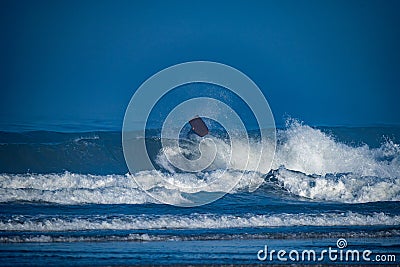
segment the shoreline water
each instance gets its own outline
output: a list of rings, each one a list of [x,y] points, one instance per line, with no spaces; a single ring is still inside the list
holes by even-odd
[[[178,241],[128,242],[90,242],[42,243],[0,244],[0,254],[3,259],[7,259],[7,265],[17,265],[21,266],[36,265],[44,265],[83,266],[91,265],[102,266],[128,266],[193,265],[209,266],[216,265],[249,265],[284,264],[307,265],[322,264],[326,265],[343,264],[365,265],[377,264],[376,255],[396,255],[396,260],[381,262],[387,265],[400,263],[398,259],[400,251],[397,238],[378,239],[374,238],[353,238],[347,239],[348,247],[341,249],[336,248],[336,239],[281,240],[277,239],[271,240],[228,240]],[[300,255],[304,250],[316,250],[316,260],[308,260],[308,254],[304,260],[300,257],[299,260],[291,260],[286,254],[286,261],[277,259],[278,250],[284,250],[288,253],[292,250],[300,251]],[[351,249],[360,251],[371,250],[370,261],[364,261],[361,255],[360,260],[345,257],[340,260],[340,250],[346,252]],[[270,255],[264,260],[260,261],[257,257],[257,253],[266,247],[276,252],[272,254],[272,261]],[[330,256],[337,259],[332,261],[327,253],[321,259],[321,251],[330,247],[337,251]]]

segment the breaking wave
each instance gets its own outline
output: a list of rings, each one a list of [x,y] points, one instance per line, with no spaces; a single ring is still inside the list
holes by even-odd
[[[70,172],[39,174],[32,173],[20,174],[0,173],[0,202],[24,201],[33,202],[45,202],[65,204],[93,203],[106,204],[132,204],[157,203],[136,185],[134,178],[140,177],[147,181],[146,190],[160,190],[175,203],[186,202],[185,194],[199,194],[199,188],[211,180],[215,180],[209,192],[225,192],[225,181],[234,180],[239,176],[243,176],[231,193],[255,190],[260,184],[265,183],[257,190],[261,190],[266,183],[271,184],[282,191],[299,197],[323,201],[332,201],[350,203],[358,203],[382,201],[400,201],[400,145],[388,139],[376,148],[366,144],[350,145],[336,139],[333,135],[291,119],[285,129],[277,131],[278,142],[272,168],[261,165],[260,172],[253,172],[258,162],[252,162],[252,156],[246,169],[237,168],[243,165],[241,152],[231,158],[223,153],[229,150],[227,141],[222,138],[214,137],[219,153],[213,164],[205,171],[198,173],[176,173],[157,150],[154,154],[161,169],[157,171],[145,171],[134,174],[122,174],[94,175]],[[107,162],[116,164],[121,161],[120,148],[116,148],[115,132],[112,137],[103,133],[73,136],[71,144],[69,136],[57,134],[57,145],[41,144],[52,153],[61,152],[67,156],[68,149],[73,149],[73,155],[80,155],[72,160],[84,165],[84,158],[90,158],[91,168],[96,168],[95,164],[105,166]],[[256,152],[256,146],[262,146],[266,149],[273,147],[267,142],[260,144],[255,137],[250,143]],[[195,155],[198,151],[196,146],[185,146],[185,153]],[[0,148],[6,151],[9,144],[2,143]],[[174,152],[165,148],[164,153],[170,153],[172,158]],[[102,163],[101,161],[107,154],[111,158]],[[113,153],[107,153],[111,150],[106,144],[111,144]],[[99,151],[101,157],[89,153],[95,153]],[[220,180],[216,179],[227,169]],[[52,154],[48,158],[52,159],[57,157]],[[176,185],[183,190],[178,192]],[[32,146],[33,141],[26,146]],[[68,160],[63,155],[62,160]],[[60,146],[66,148],[60,150]]]
[[[268,215],[256,215],[252,214],[244,215],[227,215],[205,214],[175,215],[122,215],[114,216],[110,215],[82,216],[74,217],[53,216],[49,217],[43,216],[14,215],[10,218],[0,219],[0,231],[23,231],[42,232],[65,231],[108,230],[129,230],[174,229],[216,229],[239,228],[268,227],[314,226],[387,226],[400,224],[400,216],[396,215],[389,215],[382,212],[378,213],[366,214],[351,212],[339,212],[335,213],[304,214],[302,213],[294,214],[287,213]]]
[[[13,202],[17,201],[38,202],[43,202],[63,204],[76,204],[85,203],[108,204],[132,204],[159,203],[149,196],[135,183],[133,175],[88,175],[69,173],[67,172],[63,174],[26,174],[22,175],[12,174],[4,174],[0,175],[0,202]],[[162,190],[171,200],[171,202],[181,203],[187,201],[183,195],[185,193],[198,193],[200,189],[194,189],[193,185],[200,186],[208,180],[215,176],[219,177],[221,171],[216,171],[208,173],[192,174],[168,174],[157,171],[145,171],[135,174],[147,181],[146,190]],[[239,171],[231,171],[223,174],[226,180],[233,176],[239,175],[243,178],[236,187],[233,192],[240,190],[245,190],[253,183],[260,183],[256,180],[264,179],[259,175],[251,172],[244,174]],[[212,192],[223,192],[226,186],[222,181],[213,184]],[[186,191],[176,191],[174,184],[179,182],[185,187]],[[161,176],[163,179],[155,179]]]
[[[122,234],[90,234],[79,232],[73,234],[45,233],[35,233],[13,234],[12,232],[6,235],[0,237],[0,243],[42,243],[65,242],[98,242],[113,241],[122,242],[120,241],[137,242],[166,241],[186,241],[209,240],[223,240],[270,239],[297,239],[320,238],[380,238],[395,237],[400,235],[400,230],[396,229],[387,229],[389,230],[367,231],[335,231],[327,233],[321,232],[296,232],[274,233],[260,233],[250,234],[246,233],[236,234],[221,233],[184,235],[168,234],[136,233]]]

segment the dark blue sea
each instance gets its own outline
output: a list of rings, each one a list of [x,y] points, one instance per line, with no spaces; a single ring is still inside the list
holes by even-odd
[[[103,266],[144,265],[291,264],[400,264],[400,127],[385,126],[357,127],[312,127],[295,121],[277,130],[277,146],[273,164],[256,173],[246,170],[228,169],[229,176],[243,176],[234,189],[213,203],[197,207],[185,208],[163,204],[151,198],[135,182],[135,176],[163,175],[188,182],[219,172],[218,165],[204,173],[175,173],[162,166],[156,171],[129,173],[124,159],[120,131],[72,131],[65,132],[45,130],[6,131],[0,132],[0,266],[44,265],[53,266],[99,265]],[[156,190],[168,196],[172,203],[184,202],[192,192],[178,193],[159,184]],[[150,153],[158,156],[157,144]],[[221,184],[215,191],[225,190]],[[159,142],[155,137],[148,142]]]

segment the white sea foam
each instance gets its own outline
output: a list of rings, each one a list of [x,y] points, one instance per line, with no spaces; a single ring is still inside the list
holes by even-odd
[[[399,179],[390,178],[362,177],[353,174],[323,175],[305,175],[305,173],[290,171],[281,167],[274,175],[285,189],[294,194],[299,196],[317,200],[332,201],[351,203],[360,203],[382,201],[400,201],[400,183]]]
[[[234,234],[226,233],[210,233],[191,235],[152,234],[142,233],[135,233],[115,235],[113,234],[97,235],[88,235],[84,232],[73,232],[73,234],[65,233],[60,234],[56,232],[47,233],[25,232],[22,234],[10,232],[5,236],[0,236],[0,243],[41,243],[64,242],[86,242],[123,241],[135,242],[168,241],[182,241],[205,240],[212,240],[265,239],[297,239],[320,238],[364,238],[395,237],[399,236],[400,231],[396,229],[392,229],[373,231],[351,231],[347,230],[343,232],[342,231],[324,232],[277,232],[267,232],[260,229],[262,233],[238,233]]]
[[[216,152],[215,158],[211,159],[206,157],[204,159],[205,162],[213,162],[204,170],[207,171],[229,169],[247,171],[255,171],[263,173],[267,173],[270,169],[269,163],[272,163],[271,153],[263,153],[260,160],[260,151],[274,149],[274,145],[267,139],[262,142],[249,138],[248,143],[246,138],[239,135],[232,140],[232,144],[235,148],[236,153],[232,153],[231,148],[231,144],[229,140],[221,139],[213,136],[207,137],[213,142],[203,142],[204,150],[208,149],[213,150],[215,144]],[[175,147],[164,147],[157,156],[156,162],[163,168],[173,173],[176,171],[168,159],[172,159],[171,162],[176,162],[179,158],[180,155]],[[189,142],[190,143],[183,143],[181,150],[183,154],[189,157],[196,157],[199,153],[199,149],[197,144]],[[209,154],[210,158],[215,154]]]
[[[128,176],[118,175],[113,175],[101,176],[76,174],[67,172],[62,174],[36,174],[14,175],[8,175],[4,174],[0,175],[0,202],[21,201],[32,201],[47,202],[65,204],[93,203],[106,204],[116,204],[120,203],[135,204],[139,204],[154,201],[137,187],[136,183]]]
[[[274,160],[272,165],[272,169],[278,169],[281,165],[290,170],[299,171],[306,174],[316,174],[320,175],[340,173],[351,173],[361,176],[372,176],[386,178],[396,178],[400,177],[400,145],[396,144],[389,140],[383,144],[378,148],[371,148],[367,145],[353,147],[337,141],[334,137],[319,130],[303,124],[295,120],[289,120],[286,130],[278,130],[278,143]],[[254,140],[250,140],[249,162],[245,169],[239,168],[246,165],[243,161],[247,161],[247,141],[245,140],[241,143],[236,144],[238,155],[233,155],[231,160],[229,156],[230,150],[228,141],[212,137],[217,148],[218,153],[215,161],[207,170],[224,169],[232,169],[250,171],[257,170],[259,149],[261,145],[265,149],[270,149],[274,147],[266,141],[262,144],[259,143]],[[165,152],[171,158],[178,152],[167,148],[158,155],[158,163],[169,171],[173,169],[165,158]],[[192,145],[184,147],[185,154],[193,155],[197,153],[197,146]],[[262,158],[260,172],[267,173],[270,171],[269,166],[263,166],[263,163],[270,161]]]
[[[294,120],[289,120],[286,130],[278,130],[278,143],[272,169],[278,170],[274,174],[284,188],[296,195],[313,199],[357,203],[380,201],[400,201],[400,146],[389,139],[378,148],[371,148],[367,145],[355,147],[339,142],[332,136]],[[244,169],[237,168],[244,165],[241,161],[247,159],[244,157],[239,156],[247,153],[245,142],[235,145],[243,148],[238,155],[233,155],[233,160],[226,156],[229,152],[229,147],[225,140],[215,140],[218,152],[216,162],[208,168],[213,169],[221,169],[228,168],[246,171],[256,169],[257,150],[261,144],[251,142],[249,165]],[[160,153],[158,162],[167,170],[173,169]],[[194,154],[197,147],[185,147],[186,154]],[[263,168],[258,169],[265,173],[270,171],[268,164]],[[265,141],[264,150],[273,147]],[[239,184],[251,181],[246,179]],[[173,153],[167,149],[166,153]]]
[[[158,203],[136,186],[135,179],[143,181],[144,190],[159,190],[174,203],[183,203],[188,201],[181,193],[197,193],[205,189],[210,192],[226,192],[228,182],[241,178],[231,193],[239,192],[244,190],[251,191],[258,187],[264,180],[263,175],[271,171],[267,163],[265,167],[262,160],[260,172],[253,172],[257,167],[257,154],[261,145],[266,149],[273,147],[267,142],[260,144],[250,139],[250,154],[249,163],[245,169],[241,169],[248,157],[242,157],[247,151],[247,142],[236,144],[238,153],[230,158],[228,141],[213,137],[218,151],[216,160],[205,172],[195,173],[176,173],[161,153],[158,158],[158,163],[171,172],[145,171],[130,175],[95,175],[77,174],[66,172],[62,174],[0,174],[0,202],[19,201],[40,201],[65,204],[91,203],[112,204],[125,203],[129,204]],[[272,167],[274,175],[280,185],[291,193],[303,197],[324,201],[334,201],[354,203],[381,201],[400,201],[400,146],[389,140],[377,148],[371,148],[366,145],[355,147],[338,142],[335,138],[321,131],[292,120],[285,130],[278,130],[278,143]],[[198,151],[196,146],[185,146],[185,153],[195,155]],[[175,153],[165,148],[164,153]]]
[[[279,132],[280,143],[278,147],[274,164],[275,171],[274,175],[287,191],[300,196],[313,199],[354,203],[359,203],[381,201],[400,201],[400,146],[389,140],[384,143],[381,147],[373,149],[365,145],[357,147],[352,147],[337,141],[331,136],[293,120],[286,130]]]
[[[63,235],[59,236],[48,235],[44,234],[38,235],[26,235],[4,236],[0,236],[0,243],[39,243],[62,242],[87,242],[110,241],[140,241],[144,242],[149,241],[177,241],[182,239],[176,236],[163,236],[144,234],[131,234],[119,236],[114,235],[98,236],[68,236]]]
[[[400,177],[400,146],[389,140],[380,147],[375,149],[370,148],[366,145],[355,147],[349,146],[339,142],[329,135],[321,131],[302,124],[297,121],[289,121],[287,129],[278,132],[278,138],[279,142],[274,160],[273,169],[283,166],[287,169],[298,171],[307,174],[316,174],[323,175],[331,173],[351,173],[361,176],[372,176],[390,178],[396,178]],[[381,160],[385,158],[391,158],[391,160]]]
[[[366,226],[389,225],[400,225],[400,216],[396,215],[389,215],[382,212],[365,215],[365,214],[350,212],[342,212],[342,213],[300,214],[294,214],[256,215],[252,214],[240,216],[230,215],[199,214],[185,215],[140,215],[136,216],[130,215],[108,216],[99,216],[67,218],[58,217],[44,218],[41,216],[26,216],[20,215],[0,221],[0,231],[30,231],[41,232],[64,231],[106,230],[175,229],[212,229],[235,228],[269,227],[312,226]]]
[[[256,173],[245,173],[238,171],[229,171],[224,173],[220,170],[197,174],[186,174],[182,173],[168,174],[162,173],[158,171],[145,171],[135,174],[135,177],[131,175],[105,175],[107,176],[76,174],[67,172],[62,174],[28,174],[20,175],[0,174],[0,202],[22,201],[37,202],[44,202],[64,204],[97,203],[95,204],[130,204],[159,203],[149,196],[135,183],[134,178],[141,177],[139,178],[147,182],[142,189],[149,190],[160,190],[170,199],[171,203],[184,203],[187,201],[182,195],[182,193],[196,193],[202,191],[201,187],[207,183],[207,180],[214,180],[222,175],[224,178],[213,183],[209,189],[213,192],[224,192],[226,185],[223,180],[228,179],[234,180],[237,175],[243,177],[233,191],[248,189],[253,184],[259,184],[262,180],[261,175]],[[182,187],[181,191],[176,190],[176,185]]]

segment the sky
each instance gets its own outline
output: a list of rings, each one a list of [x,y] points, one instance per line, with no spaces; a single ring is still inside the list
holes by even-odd
[[[14,1],[2,0],[0,4],[1,41],[0,46],[0,84],[1,88],[0,109],[0,127],[15,124],[45,125],[83,124],[97,121],[96,127],[121,127],[125,110],[136,89],[153,74],[169,66],[184,62],[199,60],[215,61],[232,66],[249,76],[260,88],[268,101],[278,126],[288,117],[296,118],[310,125],[357,125],[400,124],[399,100],[400,94],[400,1],[394,1],[216,1],[77,1]]]

